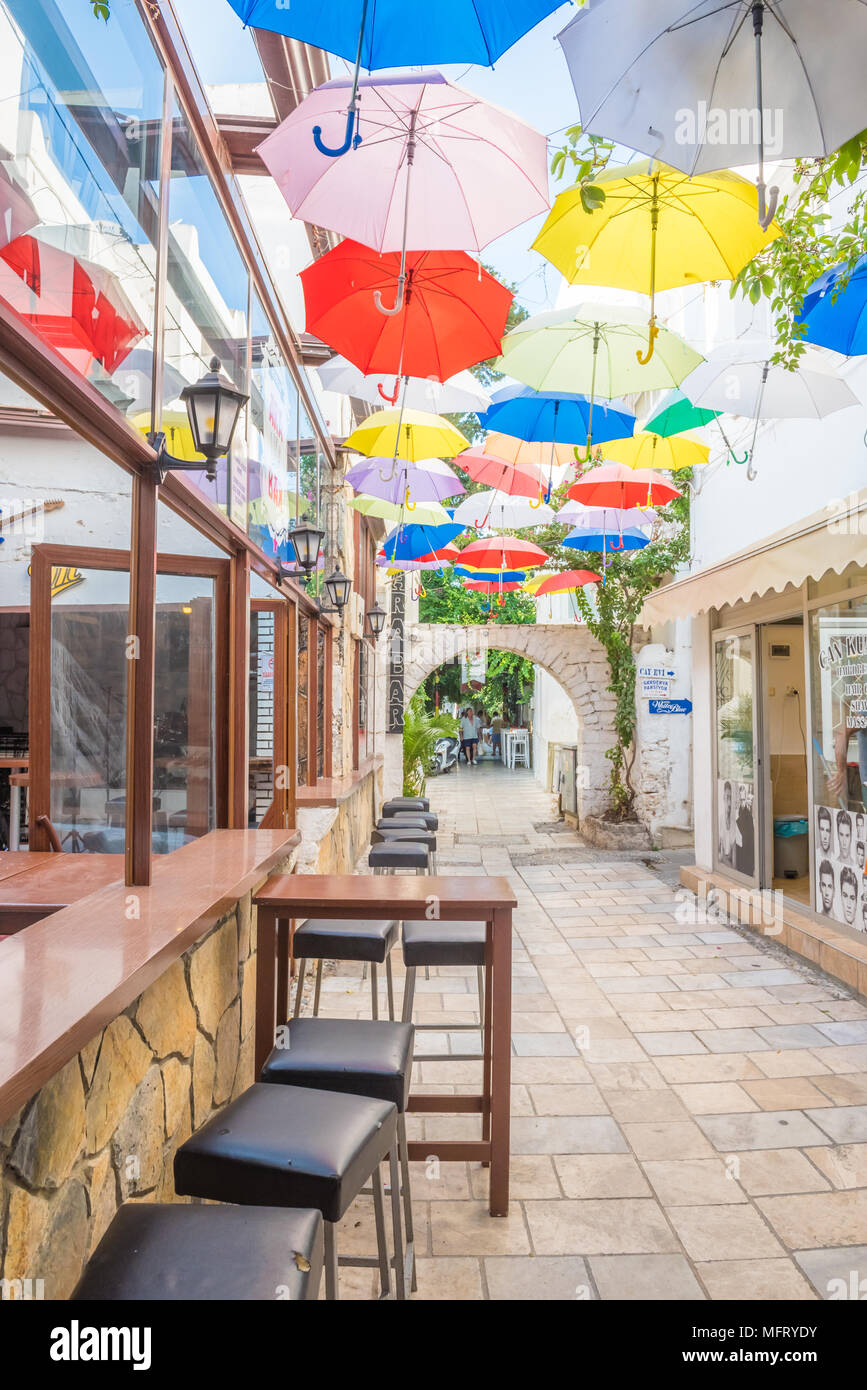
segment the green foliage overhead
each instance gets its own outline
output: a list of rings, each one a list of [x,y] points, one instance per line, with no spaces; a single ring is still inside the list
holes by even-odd
[[[481,708],[488,716],[499,715],[509,724],[518,718],[520,706],[528,702],[532,695],[534,684],[534,664],[519,654],[490,649],[487,654],[486,682],[480,691],[461,690],[461,662],[453,663],[440,668],[428,677],[421,688],[429,708],[434,709],[438,692],[440,704],[446,701],[454,701],[460,709],[470,704],[476,710]]]
[[[94,17],[108,21],[110,17],[110,0],[89,0],[93,11]]]
[[[419,600],[419,623],[446,623],[468,625],[511,623],[531,624],[535,622],[535,604],[528,594],[520,592],[505,593],[500,607],[496,595],[488,596],[465,588],[459,578],[449,566],[442,575],[435,572],[424,576],[423,592]]]

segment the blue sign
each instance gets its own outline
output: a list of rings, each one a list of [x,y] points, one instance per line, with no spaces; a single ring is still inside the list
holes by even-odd
[[[692,712],[692,702],[687,699],[650,699],[649,704],[649,713],[654,714],[661,714],[665,715],[676,714],[688,714]]]

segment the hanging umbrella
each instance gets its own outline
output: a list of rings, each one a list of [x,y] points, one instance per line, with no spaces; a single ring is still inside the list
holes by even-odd
[[[32,202],[17,178],[13,169],[8,168],[8,152],[0,146],[0,210],[0,245],[4,245],[29,232],[38,226],[41,219]]]
[[[683,340],[666,328],[658,331],[654,355],[647,365],[635,360],[646,338],[646,319],[640,312],[622,307],[591,304],[550,311],[529,317],[504,337],[499,368],[539,391],[548,395],[580,387],[588,392],[587,450],[575,456],[582,462],[588,461],[594,440],[594,406],[597,396],[612,398],[632,392],[648,391],[676,385],[703,360]]]
[[[449,465],[438,459],[427,459],[416,464],[400,463],[392,479],[384,480],[392,463],[391,459],[373,458],[360,462],[347,472],[344,479],[357,493],[379,498],[392,503],[404,504],[410,512],[418,502],[435,502],[464,493],[466,489]]]
[[[643,527],[655,521],[658,513],[645,507],[621,508],[614,507],[596,508],[574,500],[568,500],[558,511],[555,518],[556,522],[573,526],[586,526],[601,530],[613,532],[626,528]]]
[[[452,457],[469,447],[469,441],[447,420],[438,416],[418,411],[389,409],[377,412],[367,417],[353,432],[345,442],[345,448],[370,456],[391,455],[396,458],[415,463],[431,457]]]
[[[399,377],[430,377],[443,382],[460,370],[497,354],[513,297],[511,292],[463,252],[416,251],[407,256],[406,300],[397,316],[382,316],[373,300],[376,290],[394,298],[401,258],[393,254],[382,254],[347,239],[300,273],[305,300],[307,329],[342,354],[365,373],[386,373]]]
[[[490,486],[496,491],[510,496],[541,500],[545,484],[541,470],[531,464],[520,468],[476,446],[457,456],[454,462],[475,482]]]
[[[477,529],[491,528],[496,529],[521,529],[553,523],[555,518],[553,508],[538,502],[533,504],[521,497],[515,497],[503,492],[488,491],[467,495],[454,510],[454,519]]]
[[[376,562],[378,566],[390,569],[408,572],[422,572],[443,571],[446,566],[453,564],[454,560],[460,556],[458,548],[450,543],[441,547],[429,556],[417,560],[397,559],[391,557],[381,550],[377,553]]]
[[[598,551],[605,553],[617,553],[645,548],[650,542],[650,538],[642,531],[636,528],[626,528],[612,532],[586,527],[575,527],[562,542],[563,546],[589,552]]]
[[[432,5],[429,0],[341,0],[341,4],[324,5],[321,0],[230,0],[233,9],[247,24],[305,42],[355,63],[355,67],[340,145],[330,148],[323,143],[320,131],[313,131],[316,147],[335,158],[358,146],[362,137],[355,129],[358,112],[360,71],[394,67],[411,67],[426,63],[465,63],[489,66],[527,32],[558,7],[562,0],[441,0]]]
[[[135,347],[115,372],[115,381],[124,391],[127,396],[132,398],[127,410],[131,414],[144,411],[150,412],[152,401],[153,365],[153,350],[145,347]],[[187,383],[186,377],[168,363],[164,363],[162,371],[162,401],[167,402],[176,400]]]
[[[594,0],[559,34],[578,98],[582,128],[694,174],[758,161],[758,215],[766,226],[774,214],[778,191],[772,188],[767,203],[764,176],[765,145],[775,159],[819,157],[832,153],[867,126],[862,57],[867,47],[867,7],[843,0],[717,0]]]
[[[535,597],[539,597],[561,593],[572,592],[591,583],[602,582],[602,576],[590,570],[573,570],[557,573],[536,575],[526,581],[524,588]]]
[[[682,494],[662,476],[649,470],[631,469],[620,463],[604,463],[589,470],[571,486],[567,494],[569,498],[590,505],[619,508],[665,505]]]
[[[166,445],[168,452],[176,457],[190,462],[201,461],[203,470],[207,469],[207,462],[196,448],[187,412],[183,410],[163,410],[160,430],[166,434]],[[151,432],[153,425],[151,411],[147,409],[130,416],[130,423],[146,436]]]
[[[422,410],[438,414],[449,413],[477,413],[488,408],[491,398],[471,372],[463,371],[443,383],[424,378],[409,378],[406,384],[405,404],[407,408]],[[316,369],[323,389],[379,405],[384,400],[393,403],[391,395],[384,392],[382,374],[367,376],[343,357],[337,356]]]
[[[808,289],[797,322],[806,326],[805,338],[812,344],[831,349],[847,356],[867,354],[867,256],[862,256],[850,272],[845,263],[831,268],[815,280]]]
[[[522,582],[516,581],[477,579],[462,579],[462,586],[468,590],[482,593],[489,596],[522,590],[523,586]]]
[[[721,412],[694,406],[679,389],[674,389],[665,395],[650,417],[643,425],[644,430],[667,438],[705,425],[718,418]]]
[[[545,563],[548,558],[546,552],[532,542],[513,537],[501,536],[472,542],[461,551],[462,564],[472,568],[504,570],[535,568]]]
[[[485,428],[498,430],[526,441],[585,445],[588,440],[588,422],[593,407],[588,396],[566,392],[545,395],[525,385],[511,385],[495,392],[489,409],[478,417]],[[606,401],[597,406],[593,431],[593,443],[631,436],[635,427],[635,415],[621,402]]]
[[[756,475],[753,458],[759,422],[768,419],[820,419],[859,402],[845,381],[828,370],[818,350],[807,348],[794,371],[771,362],[772,348],[763,342],[743,342],[718,348],[683,383],[684,392],[694,404],[722,410],[755,420],[751,445],[747,455],[749,462],[747,477],[752,481]]]
[[[405,499],[396,504],[378,497],[359,495],[349,500],[349,506],[363,515],[395,522],[407,520],[415,524],[435,527],[448,524],[451,519],[450,514],[437,502],[420,502],[413,504],[410,515]]]
[[[397,73],[359,81],[358,145],[352,158],[335,160],[309,139],[309,132],[318,129],[326,146],[341,136],[352,82],[342,77],[317,87],[258,148],[258,153],[283,194],[295,219],[326,228],[380,251],[447,249],[480,252],[485,245],[548,208],[547,139],[523,120],[450,83],[440,72]],[[398,307],[402,296],[403,278],[398,283]]]
[[[465,528],[461,523],[450,523],[435,527],[408,523],[397,527],[388,535],[382,545],[381,552],[390,564],[403,561],[424,561],[437,558],[447,545],[463,532]],[[448,560],[442,563],[452,563]]]
[[[650,296],[649,338],[646,351],[638,357],[642,364],[650,360],[657,334],[655,292],[685,285],[731,279],[781,232],[773,222],[767,232],[757,225],[757,193],[753,184],[728,170],[691,179],[678,170],[651,160],[603,171],[592,180],[606,195],[602,206],[589,211],[584,207],[585,189],[579,185],[560,194],[533,245],[572,283],[618,287]]]
[[[527,578],[524,570],[477,570],[455,563],[454,572],[456,576],[466,578],[494,583],[502,579],[504,583],[521,583]]]
[[[528,442],[504,433],[493,432],[488,434],[482,447],[485,453],[501,459],[518,468],[550,468],[552,456],[555,469],[560,469],[574,466],[573,446],[548,443]]]
[[[666,438],[650,432],[640,432],[627,440],[614,441],[604,446],[603,452],[606,459],[620,463],[634,469],[659,469],[671,471],[695,467],[707,463],[710,452],[709,448],[700,442],[682,435]]]

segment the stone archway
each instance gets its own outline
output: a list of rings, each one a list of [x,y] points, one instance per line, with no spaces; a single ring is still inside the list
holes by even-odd
[[[542,668],[562,686],[572,700],[580,731],[578,782],[578,818],[600,814],[608,807],[608,790],[611,766],[604,753],[617,741],[613,728],[614,698],[607,688],[610,678],[605,650],[584,625],[536,624],[509,624],[466,627],[458,625],[415,624],[407,629],[404,676],[405,697],[408,701],[428,675],[465,652],[486,648],[518,654]]]

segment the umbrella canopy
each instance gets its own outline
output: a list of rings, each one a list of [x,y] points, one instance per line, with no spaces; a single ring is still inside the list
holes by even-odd
[[[542,503],[531,503],[521,497],[514,497],[504,492],[488,491],[467,495],[454,510],[454,519],[477,529],[521,529],[553,523],[555,518],[553,508]]]
[[[523,588],[536,597],[574,591],[591,583],[602,582],[602,576],[590,570],[572,570],[553,574],[534,576],[527,580]]]
[[[0,244],[6,244],[31,231],[38,226],[41,220],[32,202],[13,172],[8,169],[5,163],[0,162]],[[8,157],[7,152],[0,146],[0,160]]]
[[[605,194],[604,205],[589,212],[584,206],[585,189],[579,185],[560,194],[533,245],[572,283],[592,284],[632,290],[650,295],[650,332],[647,356],[652,355],[656,335],[655,292],[705,281],[731,279],[760,251],[781,233],[775,223],[764,231],[757,223],[757,190],[748,181],[727,170],[690,179],[680,171],[654,161],[645,161],[621,168],[606,169],[592,180]]]
[[[446,546],[465,530],[463,524],[451,522],[437,527],[408,523],[394,529],[386,538],[380,550],[390,564],[400,561],[418,561],[437,560]],[[442,560],[442,564],[451,563],[451,559]]]
[[[381,550],[376,557],[377,566],[408,572],[426,572],[441,571],[455,560],[460,555],[460,551],[453,545],[449,543],[434,552],[429,556],[417,560],[395,559]]]
[[[348,505],[364,515],[395,522],[410,520],[414,524],[437,527],[441,525],[447,525],[451,519],[449,513],[437,502],[417,502],[408,507],[405,498],[398,503],[372,496],[359,495],[350,500]]]
[[[649,470],[631,469],[620,463],[604,463],[589,470],[570,487],[567,496],[573,500],[602,507],[624,508],[659,505],[664,506],[682,494],[667,480]]]
[[[553,443],[528,442],[504,433],[492,432],[487,435],[483,447],[484,452],[506,461],[518,468],[550,468],[552,459],[554,468],[572,467],[575,463],[572,446]]]
[[[472,568],[501,570],[535,568],[545,563],[548,558],[546,552],[532,542],[512,537],[502,536],[472,542],[461,551],[462,564]]]
[[[415,463],[431,457],[452,457],[469,447],[469,441],[447,420],[439,416],[418,411],[390,409],[377,412],[367,417],[346,440],[345,448],[370,456],[389,456]]]
[[[468,590],[482,593],[489,596],[522,590],[523,586],[522,582],[516,581],[477,579],[463,579],[462,583],[464,588]]]
[[[541,470],[534,465],[525,465],[520,468],[480,448],[473,448],[457,456],[455,462],[473,481],[491,486],[494,490],[512,497],[535,499],[540,496],[546,485]]]
[[[504,571],[492,570],[488,571],[482,570],[475,570],[456,563],[453,568],[456,576],[482,581],[497,582],[501,580],[505,583],[522,583],[526,577],[525,571],[519,570],[508,570]]]
[[[695,440],[681,435],[665,438],[655,433],[641,432],[626,440],[614,441],[604,446],[603,452],[607,459],[624,464],[633,469],[660,469],[672,471],[699,466],[708,462],[710,451],[707,446]]]
[[[407,256],[406,299],[399,314],[383,316],[373,297],[377,291],[391,302],[397,293],[401,257],[393,254],[382,255],[356,242],[347,239],[300,273],[305,301],[307,329],[343,355],[366,374],[383,373],[444,381],[459,371],[498,353],[513,294],[463,252],[418,251]]]
[[[415,502],[435,502],[464,493],[466,489],[449,465],[438,459],[425,460],[416,465],[400,462],[391,478],[392,459],[365,459],[348,471],[344,478],[357,493],[399,504],[404,504],[411,510]]]
[[[166,410],[162,411],[161,428],[166,437],[167,451],[176,457],[190,462],[199,461],[204,471],[207,467],[207,461],[196,449],[188,416],[185,410]],[[131,424],[146,436],[150,433],[153,424],[151,410],[147,409],[129,417]]]
[[[867,126],[862,59],[867,43],[867,6],[844,0],[749,0],[594,0],[559,34],[578,98],[583,129],[660,159],[690,174],[753,163],[758,153],[760,213],[764,219],[774,212],[774,197],[766,210],[763,163],[765,140],[775,159],[829,155]]]
[[[563,0],[448,0],[374,0],[344,0],[330,7],[316,0],[228,0],[245,24],[297,39],[354,62],[357,56],[364,70],[418,65],[422,63],[467,63],[490,66],[523,35],[559,7]]]
[[[806,327],[805,338],[812,343],[851,356],[867,353],[867,255],[857,262],[847,280],[847,268],[845,264],[830,268],[814,281],[807,291],[798,321]]]
[[[720,412],[693,405],[680,389],[674,389],[666,394],[651,416],[643,425],[644,430],[667,438],[705,425],[717,418]]]
[[[585,527],[575,527],[561,543],[566,547],[590,552],[617,553],[645,548],[650,542],[650,538],[643,532],[636,528],[627,528],[612,532]]]
[[[478,252],[494,239],[549,208],[546,138],[519,118],[452,84],[438,72],[391,74],[359,81],[358,143],[351,159],[333,159],[326,151],[342,140],[353,79],[341,77],[317,87],[258,148],[258,153],[283,194],[295,218],[327,228],[381,251],[455,249]],[[309,136],[315,127],[321,134],[316,144]]]
[[[492,399],[470,371],[462,371],[443,383],[424,378],[409,378],[406,382],[404,404],[409,409],[426,411],[438,414],[464,412],[477,413],[488,408]],[[391,395],[384,391],[382,374],[367,376],[343,357],[337,356],[316,369],[323,388],[339,394],[344,394],[378,405],[384,400],[393,402]]]
[[[528,386],[512,385],[494,392],[490,408],[478,417],[485,428],[498,430],[527,441],[538,442],[561,442],[584,445],[588,438],[588,427],[592,406],[588,396],[572,393],[542,394]],[[635,415],[623,405],[608,403],[599,407],[593,420],[593,437],[595,443],[631,436],[635,427]]]
[[[613,532],[627,528],[644,527],[656,520],[657,514],[654,510],[643,507],[622,508],[612,507],[596,508],[570,499],[556,512],[556,521],[570,526],[587,527],[602,531]]]

